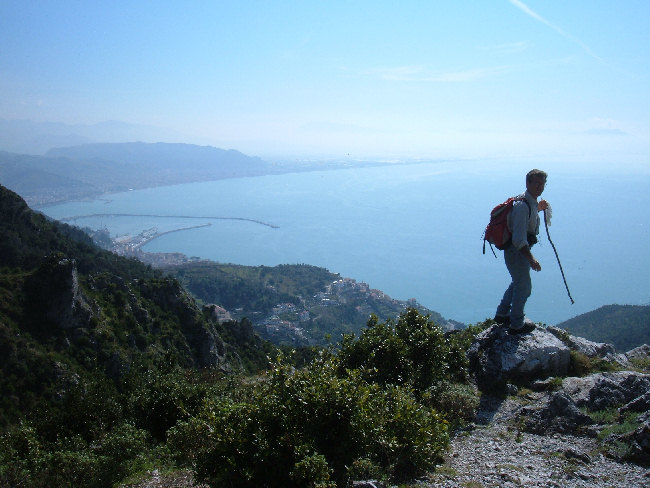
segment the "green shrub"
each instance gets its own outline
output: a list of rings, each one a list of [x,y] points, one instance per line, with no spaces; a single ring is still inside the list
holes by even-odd
[[[353,461],[351,465],[348,468],[348,478],[354,480],[386,480],[386,472],[375,462],[368,458],[360,458]]]
[[[319,359],[300,371],[280,364],[270,373],[267,381],[257,386],[246,401],[223,396],[207,401],[199,415],[180,423],[170,431],[169,442],[173,451],[193,453],[179,460],[191,463],[199,480],[214,486],[228,486],[239,487],[260,485],[296,487],[322,486],[334,480],[338,486],[345,486],[352,466],[377,466],[386,477],[398,480],[413,477],[431,468],[448,442],[447,424],[437,412],[419,403],[409,386],[390,386],[386,388],[366,382],[357,370],[340,376],[336,358],[325,354]]]
[[[393,481],[407,481],[431,469],[441,461],[441,452],[448,446],[448,425],[441,415],[434,410],[418,402],[409,388],[397,386],[391,386],[373,399],[376,403],[373,409],[379,416],[379,424],[371,439],[370,448],[371,458],[377,460]]]
[[[127,401],[129,414],[137,426],[150,432],[154,439],[158,441],[164,441],[167,431],[180,420],[185,419],[197,412],[207,392],[203,384],[193,384],[182,371],[161,372],[153,370],[134,374],[129,387],[129,395]]]
[[[101,458],[91,451],[83,448],[79,445],[72,445],[68,447],[60,445],[45,454],[42,466],[42,471],[38,473],[36,487],[65,487],[63,486],[109,488],[113,485],[113,480],[102,478],[101,463],[108,461]],[[76,444],[75,440],[69,440],[64,443]]]
[[[561,389],[563,384],[563,378],[561,377],[554,377],[549,381],[548,386],[548,390],[551,391],[556,391]]]
[[[143,467],[145,457],[149,447],[149,433],[135,427],[128,423],[123,423],[107,433],[93,446],[93,450],[100,459],[101,478],[113,482],[117,481],[135,471],[139,471]]]
[[[592,367],[591,362],[587,356],[575,350],[570,350],[570,356],[569,375],[581,377],[591,373],[592,371]]]
[[[448,377],[450,381],[460,383],[466,383],[469,379],[469,370],[468,372],[469,363],[466,354],[474,339],[478,334],[494,323],[491,319],[475,325],[470,325],[463,329],[459,329],[451,331],[445,334],[447,343],[449,348],[448,360],[449,368],[449,373]]]
[[[336,483],[330,481],[331,471],[325,457],[320,454],[306,454],[303,458],[294,465],[294,469],[291,471],[290,476],[296,486],[301,486],[317,488],[336,488]]]
[[[39,467],[43,459],[42,446],[32,425],[28,423],[22,423],[6,431],[0,438],[0,472],[0,486],[35,486],[35,475],[40,469]]]
[[[54,442],[59,438],[81,436],[86,442],[90,442],[110,429],[119,422],[123,415],[123,407],[119,396],[113,383],[107,379],[97,376],[92,378],[85,378],[71,385],[61,392],[62,396],[60,401],[51,403],[46,407],[36,410],[31,414],[40,437],[49,442]]]
[[[401,315],[396,324],[390,319],[380,324],[376,316],[372,316],[358,339],[351,335],[345,335],[338,354],[340,371],[358,369],[367,381],[383,385],[411,385],[416,392],[420,392],[450,376],[449,360],[450,346],[441,328],[414,309],[409,309]]]
[[[0,456],[0,486],[27,486],[37,488],[65,486],[96,488],[111,487],[129,473],[139,468],[137,460],[142,460],[147,450],[147,434],[126,424],[117,427],[92,444],[88,444],[80,435],[63,437],[50,444],[43,442],[32,425],[25,423],[5,433],[0,440],[3,446]]]
[[[646,373],[650,373],[650,356],[643,357],[636,357],[630,358],[630,363],[637,371]]]
[[[423,399],[427,405],[444,414],[453,428],[459,427],[473,420],[479,405],[480,399],[477,392],[470,385],[458,383],[442,382],[436,387],[429,389],[424,396]]]

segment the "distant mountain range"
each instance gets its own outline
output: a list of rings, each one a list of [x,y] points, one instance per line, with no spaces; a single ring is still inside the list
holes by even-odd
[[[44,156],[37,156],[0,152],[0,183],[21,195],[31,205],[39,205],[74,199],[93,197],[104,193],[124,191],[131,189],[249,176],[271,174],[279,170],[259,158],[247,156],[235,150],[225,150],[212,147],[183,144],[134,142],[136,143],[100,143],[52,149]]]
[[[607,305],[560,323],[558,327],[566,329],[574,335],[587,338],[593,341],[609,343],[614,345],[618,351],[626,351],[643,344],[650,344],[650,306],[620,305]]]
[[[121,143],[92,143],[48,149],[45,155],[19,154],[0,150],[0,183],[21,195],[30,206],[35,206],[93,197],[109,193],[160,186],[235,178],[309,171],[339,170],[354,166],[356,168],[386,164],[374,161],[330,161],[268,162],[232,149],[226,150],[210,146],[176,143],[165,143],[125,142]]]

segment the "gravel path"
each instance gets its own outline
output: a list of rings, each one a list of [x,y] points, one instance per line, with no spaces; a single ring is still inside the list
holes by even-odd
[[[598,449],[597,440],[590,438],[556,434],[544,436],[518,432],[512,427],[514,415],[520,405],[511,399],[496,405],[495,409],[480,412],[479,420],[490,421],[485,425],[476,425],[473,429],[457,434],[453,440],[445,462],[427,481],[419,485],[427,487],[463,488],[512,487],[535,487],[635,488],[650,487],[650,470],[634,464],[620,463],[603,455]]]

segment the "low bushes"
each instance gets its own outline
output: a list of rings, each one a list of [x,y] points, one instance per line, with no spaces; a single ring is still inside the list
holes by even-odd
[[[447,423],[439,413],[419,402],[410,387],[397,385],[382,386],[365,381],[357,370],[340,376],[336,357],[325,355],[302,370],[280,365],[273,370],[266,381],[253,390],[250,398],[244,402],[224,397],[207,402],[200,414],[176,426],[170,433],[170,442],[176,452],[193,453],[191,461],[199,479],[213,486],[325,486],[334,482],[342,487],[354,469],[378,473],[393,480],[409,479],[433,467],[448,442]]]
[[[470,417],[478,402],[473,391],[464,383],[467,367],[464,353],[475,330],[447,334],[415,310],[407,310],[398,320],[381,323],[373,318],[358,339],[347,337],[338,347],[313,353],[312,361],[298,369],[279,354],[272,369],[264,375],[243,378],[185,371],[166,363],[134,366],[119,383],[87,372],[57,392],[56,400],[32,411],[27,421],[7,429],[0,437],[0,486],[44,486],[111,487],[128,477],[151,468],[191,468],[198,480],[213,486],[247,487],[258,486],[313,487],[328,488],[345,486],[350,479],[382,479],[397,482],[412,479],[434,468],[449,440],[448,431]]]
[[[171,451],[183,454],[177,459],[196,471],[198,479],[213,486],[272,486],[305,487],[345,486],[348,480],[368,477],[388,479],[394,482],[410,479],[434,468],[447,444],[449,425],[456,426],[471,418],[479,402],[474,390],[461,382],[467,377],[465,351],[477,331],[472,329],[447,335],[435,324],[415,310],[408,310],[396,321],[379,322],[374,316],[359,338],[346,335],[335,355],[333,350],[324,351],[306,367],[299,370],[279,362],[263,381],[248,390],[248,394],[225,395],[206,401],[200,413],[174,427],[169,434]]]

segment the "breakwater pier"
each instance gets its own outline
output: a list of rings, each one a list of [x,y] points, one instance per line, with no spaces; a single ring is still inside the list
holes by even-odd
[[[57,219],[61,221],[68,222],[88,218],[100,218],[105,217],[109,218],[120,217],[134,217],[157,218],[190,219],[215,220],[233,220],[250,222],[276,229],[279,227],[270,223],[255,219],[240,217],[207,216],[179,215],[140,214],[112,213],[97,213],[95,214],[76,215]]]

